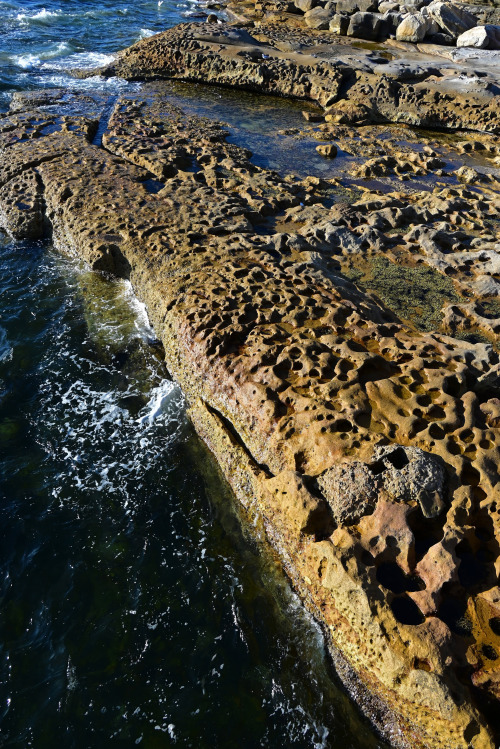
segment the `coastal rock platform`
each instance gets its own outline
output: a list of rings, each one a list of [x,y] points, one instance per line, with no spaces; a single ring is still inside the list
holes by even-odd
[[[332,656],[348,689],[392,746],[437,749],[491,749],[498,744],[500,681],[500,487],[499,226],[500,197],[498,108],[488,102],[494,93],[449,94],[450,121],[491,132],[463,133],[448,140],[380,125],[352,128],[331,118],[303,129],[353,155],[346,174],[328,179],[283,175],[254,165],[249,151],[227,142],[223,124],[191,115],[169,102],[161,84],[149,83],[140,92],[110,98],[62,91],[14,96],[11,111],[0,118],[0,225],[14,237],[51,238],[62,251],[85,258],[95,270],[130,279],[163,343],[168,369],[184,391],[193,423],[214,454],[228,482],[254,522],[262,526],[299,595],[323,627]],[[144,75],[142,51],[158,44],[158,67],[176,64],[181,78],[200,65],[199,78],[217,70],[218,82],[242,82],[241,70],[262,66],[261,87],[270,93],[302,95],[330,106],[345,91],[351,68],[312,57],[307,75],[287,55],[279,58],[282,73],[269,77],[268,46],[256,45],[260,57],[253,61],[240,34],[235,44],[200,39],[201,30],[191,25],[137,45],[134,52],[124,53],[107,73]],[[415,83],[399,83],[419,123],[444,121],[444,92],[428,108]],[[353,86],[373,85],[382,103],[391,81],[360,61]],[[382,121],[399,121],[393,102],[390,116],[379,116]],[[183,37],[185,48],[165,43]]]
[[[73,71],[78,75],[118,76],[130,80],[149,80],[159,78],[176,78],[187,81],[208,83],[310,100],[327,109],[330,116],[343,123],[376,122],[406,123],[414,126],[477,130],[500,133],[500,89],[498,83],[500,72],[500,52],[476,50],[469,55],[463,50],[453,50],[458,56],[454,60],[448,48],[430,44],[415,45],[389,40],[383,45],[372,44],[340,37],[311,29],[290,29],[282,26],[262,25],[255,29],[238,28],[228,24],[183,24],[144,40],[118,54],[113,62],[101,68],[89,71]]]

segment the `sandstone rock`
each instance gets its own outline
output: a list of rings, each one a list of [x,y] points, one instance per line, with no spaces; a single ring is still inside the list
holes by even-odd
[[[363,104],[346,101],[342,101],[337,105],[327,110],[328,112],[325,117],[325,121],[339,124],[368,124],[371,120],[371,113],[369,107]]]
[[[413,12],[420,9],[429,4],[430,0],[405,0],[405,2],[401,4],[403,8]]]
[[[395,503],[382,497],[377,502],[373,514],[364,515],[358,522],[361,545],[380,563],[397,561],[398,566],[407,574],[411,573],[415,557],[415,538],[408,521],[411,511],[409,507],[403,504]]]
[[[396,35],[396,31],[398,27],[404,18],[404,13],[393,11],[384,13],[383,18],[383,23],[386,29],[385,32],[382,29],[382,35],[394,37]]]
[[[478,26],[467,31],[460,35],[457,40],[457,47],[474,47],[482,49],[489,49],[496,50],[500,49],[500,26],[487,25],[485,26]]]
[[[166,78],[186,79],[312,100],[327,108],[336,103],[346,106],[343,122],[351,122],[347,113],[362,106],[367,108],[368,116],[364,121],[392,121],[429,127],[443,127],[455,129],[477,129],[500,133],[500,115],[493,74],[480,70],[480,76],[457,76],[456,72],[447,71],[437,79],[432,74],[417,84],[385,80],[380,68],[375,73],[364,52],[346,47],[340,49],[324,44],[313,55],[298,42],[296,36],[280,31],[278,41],[273,30],[267,40],[262,29],[257,40],[246,31],[222,24],[216,26],[204,25],[185,24],[181,30],[175,28],[141,41],[119,54],[113,62],[103,68],[79,74],[85,76],[98,73],[106,76],[115,75],[131,80]],[[385,19],[374,14],[375,26],[379,17],[383,31]],[[401,60],[403,53],[395,49],[392,54]]]
[[[472,184],[476,182],[480,179],[480,175],[477,170],[471,167],[465,165],[454,171],[459,180],[467,184]]]
[[[349,26],[350,19],[348,15],[343,13],[335,13],[329,24],[329,30],[336,34],[343,35],[347,35],[347,30]]]
[[[372,513],[380,496],[385,496],[396,502],[418,502],[425,518],[434,518],[442,513],[446,505],[445,498],[445,472],[443,467],[433,456],[415,448],[405,448],[401,446],[393,446],[389,448],[376,448],[370,463],[366,464],[355,461],[333,467],[319,477],[318,483],[331,507],[336,523],[349,525],[359,521],[362,516]]]
[[[323,121],[324,117],[324,115],[319,112],[313,112],[308,110],[304,110],[303,112],[302,110],[302,115],[306,121],[311,122],[319,122]]]
[[[378,9],[380,13],[384,14],[392,12],[399,11],[400,5],[392,0],[383,0],[379,5]]]
[[[295,0],[295,4],[296,8],[305,13],[311,10],[319,5],[318,0]]]
[[[316,146],[316,151],[321,155],[327,158],[335,158],[337,154],[337,146],[333,144],[325,144]]]
[[[419,13],[415,13],[407,16],[403,19],[397,28],[396,33],[396,39],[400,41],[417,42],[422,41],[431,28],[433,22],[428,18]]]
[[[428,7],[429,14],[437,23],[442,30],[450,35],[455,39],[462,34],[477,25],[477,20],[475,16],[459,6],[437,0],[431,3]]]
[[[321,7],[316,7],[306,13],[304,17],[306,25],[310,28],[321,30],[328,30],[330,22],[335,12]]]
[[[491,749],[495,747],[475,684],[489,705],[498,692],[499,664],[490,658],[500,594],[485,595],[497,582],[499,523],[498,451],[499,447],[498,356],[491,344],[462,341],[437,330],[429,334],[401,321],[385,305],[340,274],[339,265],[362,267],[370,257],[396,257],[404,264],[438,270],[432,277],[433,288],[451,271],[457,288],[480,271],[492,280],[498,275],[497,242],[491,231],[500,207],[497,182],[478,183],[473,190],[460,183],[430,191],[365,190],[361,201],[333,180],[283,178],[254,164],[248,151],[226,142],[223,124],[183,114],[168,98],[169,87],[158,82],[121,94],[106,125],[102,147],[91,144],[100,112],[77,119],[73,110],[91,106],[88,96],[58,104],[55,112],[26,111],[27,99],[16,97],[17,112],[0,117],[0,221],[10,231],[30,231],[29,221],[21,228],[16,200],[62,250],[82,257],[95,268],[128,277],[150,310],[151,321],[162,340],[170,371],[183,388],[193,421],[252,520],[262,527],[301,596],[324,626],[333,652],[340,650],[352,670],[346,681],[358,694],[366,689],[378,697],[373,717],[396,749],[414,746],[436,749]],[[225,43],[209,28],[210,41],[191,37],[188,24],[181,45],[174,30],[116,62],[117,70],[138,70],[154,47],[156,72],[167,69],[174,75],[206,75],[248,86],[258,73],[264,91],[298,90],[303,74],[327,78],[332,68],[316,56],[275,56],[279,64],[246,56],[249,48],[270,53],[262,28],[257,43]],[[350,79],[354,97],[337,104],[388,108],[393,86],[406,113],[414,111],[413,95],[439,102],[439,90],[407,86],[360,68]],[[337,143],[414,166],[411,128],[401,128],[389,139],[386,126],[362,134],[347,127],[334,130]],[[474,628],[458,635],[456,608],[462,618],[467,607]],[[494,155],[497,138],[474,135]],[[447,117],[467,104],[447,99]],[[411,143],[404,154],[394,151],[396,137]],[[440,149],[428,147],[424,158],[437,159]],[[163,184],[150,192],[151,174]],[[263,234],[263,217],[272,219]]]
[[[455,44],[454,39],[451,35],[440,32],[427,34],[425,41],[430,44],[444,46],[451,46]]]
[[[348,36],[374,41],[378,39],[382,26],[382,16],[374,13],[364,12],[358,12],[351,15],[349,26],[347,32]]]
[[[347,13],[351,15],[356,12],[368,12],[377,10],[377,0],[339,0],[336,4],[336,9],[337,13]]]

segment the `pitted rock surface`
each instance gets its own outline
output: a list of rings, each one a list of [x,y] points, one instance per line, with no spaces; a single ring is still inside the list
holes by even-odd
[[[493,71],[474,59],[474,66],[466,61],[436,65],[436,60],[409,46],[416,71],[413,76],[402,66],[400,75],[395,76],[396,66],[389,66],[387,57],[407,63],[408,50],[392,46],[383,55],[337,39],[334,34],[309,29],[301,35],[282,27],[278,31],[272,26],[261,26],[251,34],[247,31],[220,24],[184,24],[141,41],[119,53],[114,61],[105,67],[75,74],[117,76],[130,80],[148,80],[158,78],[175,78],[234,87],[278,95],[312,100],[324,107],[335,107],[335,111],[355,122],[360,118],[355,108],[364,107],[362,118],[374,122],[400,122],[427,127],[462,128],[499,133],[500,129],[498,78],[500,62]]]
[[[488,706],[497,704],[500,668],[499,507],[500,422],[498,332],[491,314],[497,293],[496,240],[500,187],[494,167],[471,178],[473,182],[409,190],[355,188],[336,180],[298,179],[255,167],[246,151],[226,142],[222,125],[183,114],[152,87],[143,94],[119,97],[99,146],[92,144],[97,128],[96,115],[74,114],[75,99],[60,97],[38,109],[17,97],[14,111],[0,118],[0,221],[14,236],[51,236],[62,250],[85,258],[93,268],[131,279],[164,345],[168,367],[185,392],[194,425],[214,453],[231,486],[253,519],[260,519],[297,590],[325,628],[333,651],[339,650],[357,680],[349,683],[360,700],[367,689],[385,708],[371,718],[389,734],[393,746],[439,749],[493,748],[497,727]],[[386,263],[419,279],[422,268],[445,285],[434,328],[413,323],[413,310],[396,309],[390,287],[385,305],[380,269],[369,278],[369,264],[382,254]],[[474,150],[471,142],[483,143],[491,160],[499,151],[496,137],[466,135],[455,149]],[[360,149],[359,135],[340,127],[338,136]],[[482,336],[475,342],[465,339],[470,332]]]

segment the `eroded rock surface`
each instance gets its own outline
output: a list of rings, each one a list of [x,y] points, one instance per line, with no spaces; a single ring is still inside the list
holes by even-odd
[[[114,62],[96,71],[87,71],[86,75],[100,73],[107,76],[116,75],[129,80],[148,80],[158,78],[178,78],[312,100],[324,107],[333,107],[353,121],[398,122],[430,127],[461,128],[500,133],[500,115],[498,82],[499,62],[493,71],[476,60],[443,64],[419,51],[391,46],[389,55],[337,40],[333,35],[319,31],[295,32],[287,28],[261,25],[253,32],[228,25],[184,24],[141,41],[119,54]],[[413,72],[406,67],[409,57],[414,61]],[[404,63],[399,70],[388,58]],[[361,118],[355,112],[356,107],[364,108]]]
[[[394,746],[439,749],[493,748],[498,742],[496,717],[500,675],[499,500],[500,423],[498,329],[498,227],[500,185],[494,160],[500,152],[498,137],[464,135],[448,153],[484,153],[487,165],[462,181],[448,165],[447,183],[403,189],[393,164],[380,187],[331,179],[284,177],[253,165],[248,152],[227,143],[220,124],[184,115],[151,86],[140,95],[120,96],[107,123],[97,124],[104,103],[61,96],[36,106],[18,96],[14,111],[0,118],[0,222],[14,237],[51,235],[62,250],[86,258],[93,268],[130,278],[164,344],[168,368],[184,389],[195,427],[213,451],[232,488],[256,522],[260,520],[300,595],[322,624],[350,688]],[[394,154],[399,139],[384,140],[380,130],[355,133],[330,121],[323,132],[351,149]],[[433,291],[432,314],[427,318],[411,307],[411,295],[419,283]],[[390,292],[400,284],[409,308],[399,307]],[[443,164],[422,162],[429,173]]]

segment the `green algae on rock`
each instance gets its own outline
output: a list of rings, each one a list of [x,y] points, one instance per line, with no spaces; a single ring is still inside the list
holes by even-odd
[[[460,303],[463,299],[456,291],[450,278],[429,267],[410,267],[397,264],[384,257],[376,257],[368,260],[364,267],[352,266],[345,272],[348,277],[362,287],[375,292],[380,298],[400,319],[409,321],[419,330],[427,332],[439,329],[442,323],[442,309],[444,304]]]

